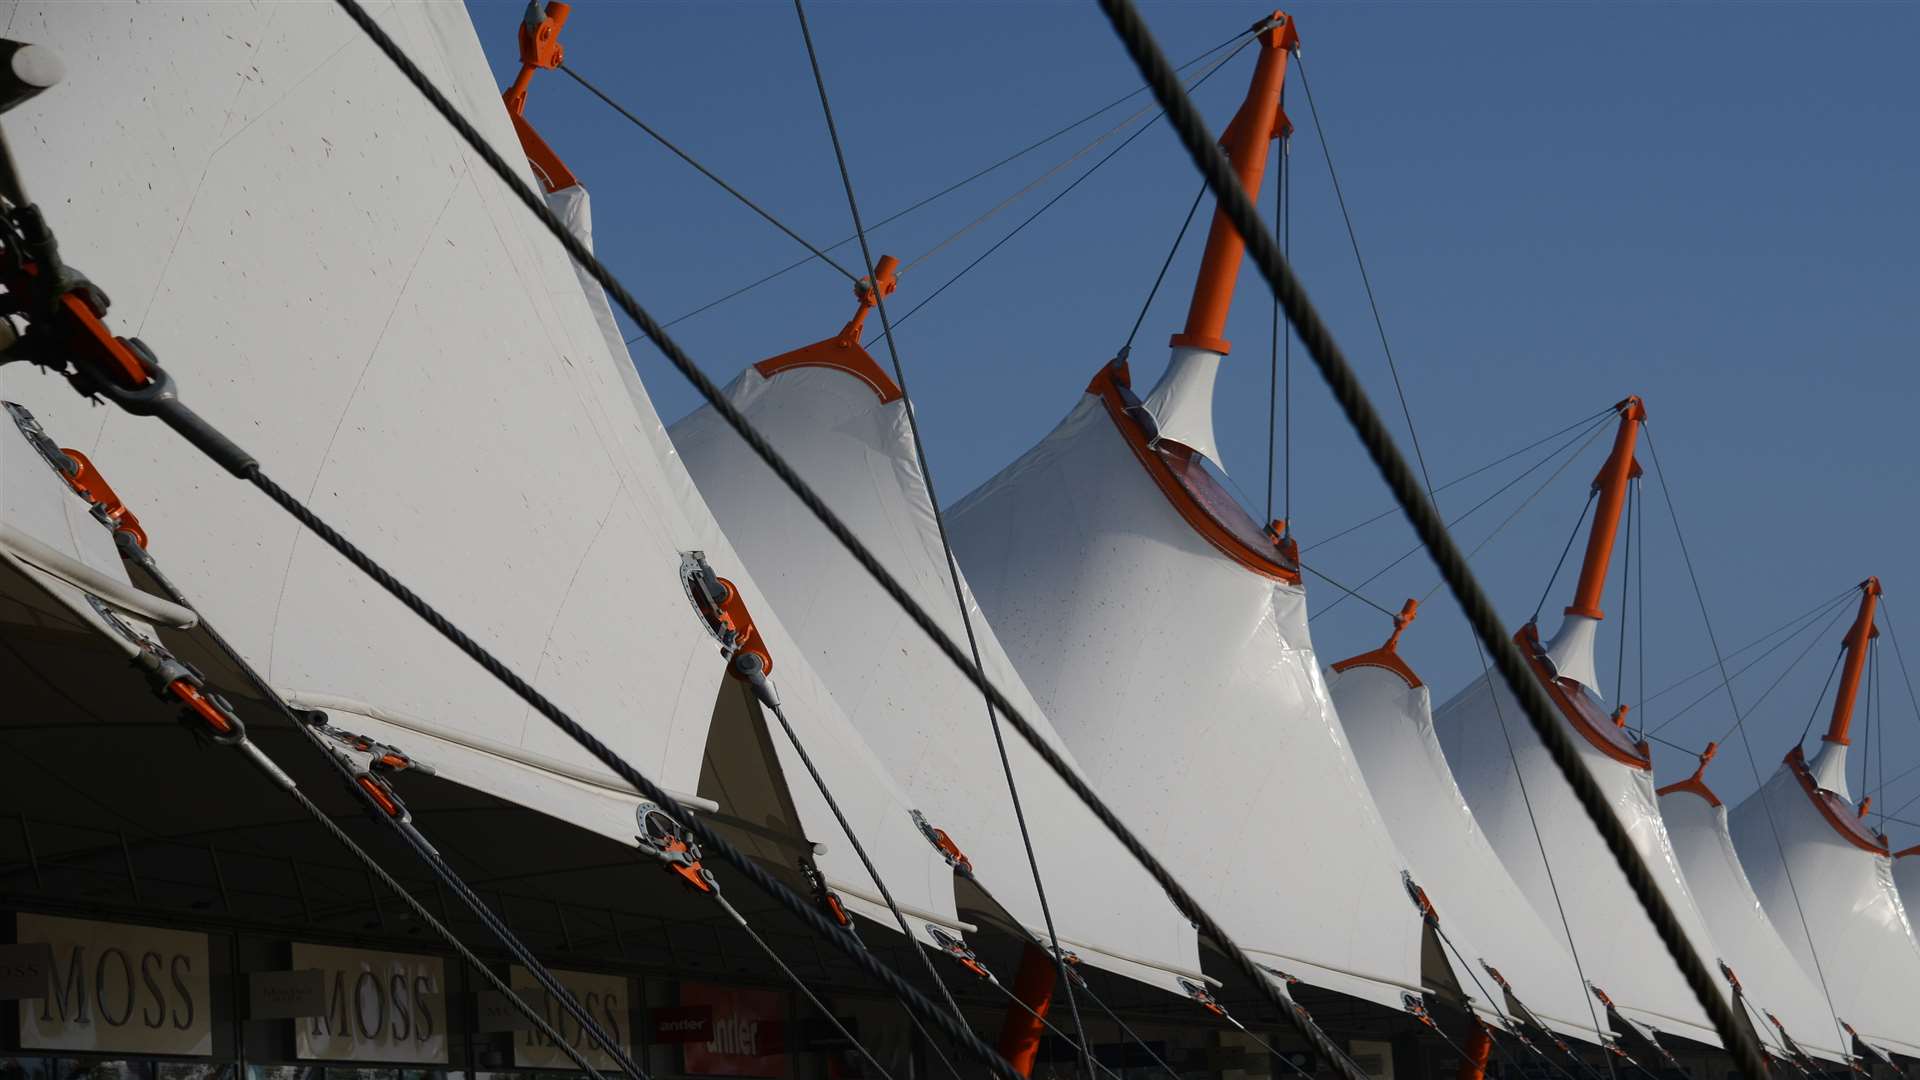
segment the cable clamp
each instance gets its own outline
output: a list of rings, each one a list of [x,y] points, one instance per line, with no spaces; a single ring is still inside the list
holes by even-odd
[[[773,660],[737,587],[728,579],[718,576],[708,563],[702,550],[682,552],[679,571],[682,587],[703,626],[720,646],[722,655],[730,661],[729,674],[753,686],[757,693],[772,669]],[[759,664],[738,662],[742,654],[755,657]],[[777,699],[767,704],[777,706]]]
[[[1179,986],[1194,1001],[1214,1015],[1226,1018],[1229,1014],[1206,987],[1182,977],[1178,979]]]
[[[1436,910],[1422,887],[1417,884],[1408,871],[1403,870],[1401,874],[1403,885],[1410,899],[1421,914],[1424,922],[1438,930],[1439,920]]]
[[[436,770],[429,764],[414,759],[402,750],[360,734],[331,725],[322,710],[308,710],[303,719],[321,735],[352,751],[367,757],[366,767],[368,771],[379,774],[391,774],[410,770],[426,776],[436,775]]]
[[[1069,981],[1076,987],[1084,988],[1088,985],[1078,969],[1082,959],[1075,953],[1062,947],[1054,951],[1058,964],[1058,969],[1064,973]]]
[[[945,831],[933,826],[918,809],[911,811],[913,822],[925,838],[943,857],[950,867],[964,876],[971,878],[974,873],[971,861]]]
[[[1438,1027],[1429,1011],[1424,999],[1421,995],[1403,991],[1401,998],[1401,1004],[1404,1011],[1429,1028],[1437,1031]]]
[[[858,938],[857,930],[839,895],[829,887],[823,875],[810,857],[802,857],[797,862],[818,907],[841,928]]]
[[[694,891],[715,896],[719,894],[718,884],[701,863],[701,850],[681,824],[654,803],[642,800],[636,807],[636,818],[640,831],[635,838],[640,852],[656,860]]]
[[[962,940],[946,932],[936,925],[930,923],[925,925],[929,936],[939,948],[957,961],[976,976],[988,982],[998,982],[995,977],[979,960],[973,949]]]

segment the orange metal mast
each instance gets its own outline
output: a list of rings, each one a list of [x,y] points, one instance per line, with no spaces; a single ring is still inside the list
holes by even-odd
[[[1265,26],[1258,39],[1262,49],[1247,97],[1219,141],[1248,197],[1257,202],[1266,168],[1268,142],[1288,134],[1292,128],[1279,107],[1289,55],[1299,43],[1293,20],[1284,12],[1276,11],[1259,25]],[[1244,241],[1223,211],[1216,209],[1184,330],[1171,338],[1172,346],[1198,348],[1225,355],[1232,345],[1222,337],[1244,253]]]
[[[578,180],[523,116],[526,98],[535,70],[558,68],[564,60],[564,48],[557,39],[570,14],[570,4],[553,0],[547,4],[543,16],[536,3],[530,3],[518,34],[521,68],[514,82],[502,97],[517,136],[530,163],[539,175],[546,192],[550,194],[578,184]]]
[[[1877,577],[1870,577],[1860,585],[1862,596],[1856,620],[1843,640],[1846,657],[1842,678],[1837,692],[1831,722],[1822,741],[1850,746],[1848,729],[1860,686],[1867,656],[1867,646],[1878,633],[1875,618],[1878,597],[1883,593]]]
[[[1601,620],[1604,616],[1600,606],[1623,508],[1627,500],[1629,481],[1642,473],[1634,457],[1638,432],[1646,417],[1645,405],[1638,396],[1631,395],[1615,406],[1621,418],[1612,452],[1592,484],[1599,493],[1599,503],[1591,530],[1573,604],[1564,610],[1566,614]]]

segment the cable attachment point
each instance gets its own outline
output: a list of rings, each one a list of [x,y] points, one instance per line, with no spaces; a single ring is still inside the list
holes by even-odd
[[[1229,1014],[1206,987],[1182,977],[1178,979],[1179,986],[1194,1001],[1214,1015],[1226,1018]]]
[[[579,185],[577,178],[524,117],[527,94],[535,70],[560,68],[564,62],[565,50],[558,37],[570,14],[570,5],[557,1],[548,3],[543,11],[536,0],[529,1],[518,31],[520,69],[513,83],[503,94],[503,101],[528,161],[548,194]]]
[[[409,770],[427,776],[437,775],[435,769],[429,764],[416,760],[397,748],[366,736],[331,725],[323,711],[310,709],[302,718],[320,734],[348,749],[367,757],[366,770],[378,774],[393,774]]]
[[[720,646],[722,654],[732,662],[744,654],[757,657],[758,667],[730,662],[729,673],[760,691],[760,685],[771,672],[773,661],[736,586],[728,579],[718,576],[707,562],[703,551],[682,552],[679,573],[684,591],[706,630]],[[770,707],[777,706],[777,699],[768,702]]]
[[[979,960],[973,949],[962,940],[929,923],[925,926],[929,937],[942,950],[979,978],[991,983],[997,983],[997,979]]]
[[[1084,988],[1088,985],[1078,969],[1081,962],[1080,956],[1070,950],[1061,947],[1055,950],[1055,955],[1058,962],[1058,968],[1076,988]]]
[[[858,938],[857,929],[839,896],[827,883],[825,877],[810,857],[802,857],[797,862],[816,903],[825,914],[844,930]]]
[[[1431,1029],[1438,1031],[1438,1027],[1427,1006],[1424,998],[1420,995],[1403,991],[1401,998],[1402,1009],[1421,1023]]]
[[[1438,929],[1440,921],[1435,908],[1422,887],[1417,884],[1408,871],[1403,870],[1401,875],[1404,887],[1410,899],[1421,914],[1423,921],[1428,925]]]
[[[702,865],[700,848],[681,825],[655,803],[643,801],[636,806],[635,813],[640,830],[635,839],[641,853],[654,858],[696,892],[718,896],[719,887],[712,875]]]
[[[912,818],[916,826],[922,834],[956,872],[970,878],[974,875],[973,866],[970,860],[944,830],[933,826],[918,809],[910,811]]]

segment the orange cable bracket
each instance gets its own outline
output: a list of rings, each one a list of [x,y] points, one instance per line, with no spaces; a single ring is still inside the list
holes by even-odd
[[[1689,777],[1657,789],[1656,796],[1662,796],[1677,792],[1689,792],[1702,798],[1712,806],[1721,806],[1721,801],[1717,796],[1705,783],[1703,778],[1704,770],[1717,754],[1717,742],[1710,742],[1699,755],[1697,767]]]
[[[925,838],[936,849],[955,872],[969,878],[973,877],[973,866],[969,858],[945,830],[933,826],[920,810],[911,810],[912,820]]]
[[[856,281],[853,287],[858,307],[853,317],[835,337],[816,342],[758,362],[753,367],[761,377],[769,379],[791,369],[814,367],[840,371],[865,383],[883,405],[902,399],[902,392],[861,343],[867,317],[881,299],[893,294],[898,284],[899,258],[883,254],[875,265],[873,276]]]
[[[543,11],[536,0],[530,0],[518,32],[520,69],[514,81],[503,94],[503,101],[527,159],[548,194],[578,185],[578,179],[524,117],[528,90],[535,70],[559,68],[564,63],[565,51],[558,38],[570,14],[570,4],[551,0]]]
[[[1421,687],[1424,683],[1397,653],[1397,644],[1403,632],[1415,620],[1419,603],[1417,599],[1409,598],[1399,613],[1393,617],[1394,627],[1386,642],[1378,648],[1335,663],[1330,668],[1337,674],[1356,667],[1376,667],[1389,671],[1403,679],[1410,689]]]
[[[640,831],[634,838],[639,851],[661,863],[665,869],[694,891],[717,897],[719,892],[718,884],[708,870],[702,865],[700,849],[681,824],[654,802],[642,801],[634,808]]]

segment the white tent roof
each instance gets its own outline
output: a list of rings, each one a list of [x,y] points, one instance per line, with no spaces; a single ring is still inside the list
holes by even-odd
[[[320,4],[19,4],[9,33],[64,55],[68,81],[6,117],[27,190],[48,207],[64,251],[114,298],[111,325],[154,346],[192,404],[258,455],[268,473],[361,543],[663,787],[695,790],[723,664],[679,586],[679,554],[695,548],[742,588],[778,665],[777,679],[792,718],[902,904],[954,921],[949,870],[912,827],[907,805],[785,631],[692,488],[624,351],[611,347],[564,253],[337,9]],[[156,423],[90,407],[55,379],[12,365],[0,370],[0,388],[96,460],[146,521],[161,563],[280,688],[361,703],[504,762],[556,762],[614,784],[604,770],[313,538]],[[381,23],[510,161],[521,155],[464,7],[422,1],[381,8]],[[853,902],[871,887],[817,792],[794,783],[791,795],[826,873]],[[541,810],[549,785],[528,784],[517,795]],[[778,738],[787,775],[805,775]]]
[[[1044,942],[1047,933],[983,698],[710,408],[703,408],[672,427],[673,442],[709,504],[854,722],[930,823],[945,830],[968,856],[978,879],[1028,931]],[[869,370],[825,366],[749,367],[727,388],[728,395],[958,642],[967,641],[923,476],[917,463],[904,400],[863,351],[839,350]],[[1179,992],[1178,978],[1201,979],[1195,931],[1145,872],[1015,732],[1004,736],[1061,944],[1089,962]],[[1051,736],[1051,727],[1009,661],[993,629],[970,599],[972,626],[985,668],[1026,716]]]
[[[1399,878],[1402,864],[1345,741],[1312,650],[1303,589],[1284,580],[1273,544],[1179,447],[1150,451],[1109,367],[1050,436],[957,505],[949,516],[951,535],[977,596],[1031,689],[1095,785],[1113,798],[1115,808],[1249,952],[1311,984],[1399,1007],[1402,992],[1420,992],[1420,919]]]
[[[1825,742],[1813,762],[1803,762],[1798,747],[1765,784],[1730,813],[1734,844],[1762,906],[1803,969],[1817,980],[1823,972],[1837,1015],[1869,1043],[1909,1056],[1920,1057],[1920,948],[1895,885],[1893,862],[1878,839],[1861,822],[1843,792],[1814,787],[1813,776],[1844,776],[1845,745]]]
[[[1627,1019],[1718,1047],[1713,1026],[1664,948],[1618,866],[1501,678],[1482,676],[1437,710],[1433,722],[1456,780],[1483,832],[1548,929],[1565,941],[1569,925],[1574,953],[1590,982],[1609,995]],[[1632,752],[1587,687],[1563,677],[1553,687],[1586,721],[1568,728],[1580,757],[1619,815],[1702,959],[1711,964],[1719,954],[1680,868],[1656,802],[1651,771],[1622,760]],[[1592,671],[1591,636],[1587,635],[1587,654],[1556,669]],[[1747,980],[1756,997],[1764,991]]]
[[[1920,847],[1903,851],[1894,859],[1894,879],[1904,907],[1908,912],[1909,927],[1914,924],[1914,912],[1920,909]]]
[[[1778,1020],[1794,1043],[1807,1053],[1835,1061],[1848,1060],[1851,1042],[1837,1023],[1822,986],[1795,959],[1754,892],[1736,850],[1729,828],[1726,808],[1702,786],[1668,790],[1658,800],[1680,865],[1727,963],[1740,979],[1749,1002]],[[1764,1016],[1751,1019],[1764,1044],[1780,1048],[1778,1033]]]
[[[1362,663],[1329,676],[1330,693],[1367,783],[1396,843],[1411,863],[1412,874],[1430,896],[1451,898],[1437,912],[1442,928],[1464,952],[1469,941],[1481,951],[1467,960],[1496,967],[1533,1014],[1559,1033],[1596,1043],[1596,1003],[1591,1002],[1560,933],[1546,929],[1491,847],[1458,788],[1434,733],[1429,689],[1386,667]],[[1490,974],[1476,972],[1493,993]]]

